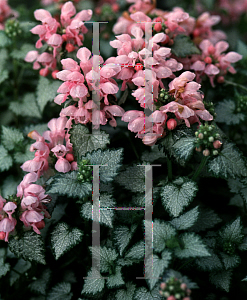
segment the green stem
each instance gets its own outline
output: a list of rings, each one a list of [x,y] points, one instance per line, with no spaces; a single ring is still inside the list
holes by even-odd
[[[247,88],[240,84],[236,83],[226,80],[223,82],[226,84],[235,86],[240,88],[246,91],[247,91]]]
[[[172,164],[171,160],[167,157],[167,161],[168,173],[168,177],[169,181],[172,181]]]
[[[193,181],[195,181],[198,176],[206,164],[206,163],[208,159],[208,157],[204,156],[203,157],[203,158],[198,168],[194,174],[192,178]]]

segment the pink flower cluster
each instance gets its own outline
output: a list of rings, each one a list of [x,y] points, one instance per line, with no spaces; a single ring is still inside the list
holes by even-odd
[[[204,107],[202,95],[199,91],[201,85],[193,81],[195,74],[188,71],[183,73],[178,77],[169,83],[169,89],[170,99],[175,99],[165,105],[160,107],[159,110],[154,111],[149,117],[145,117],[144,111],[128,111],[123,115],[122,120],[129,123],[128,128],[131,132],[136,132],[138,137],[142,139],[143,143],[150,146],[155,144],[158,138],[166,135],[165,129],[171,130],[173,129],[184,120],[186,126],[191,127],[189,126],[197,121],[200,125],[200,119],[207,121],[211,121],[213,117]],[[167,112],[174,114],[176,119],[168,119]]]
[[[59,172],[65,173],[75,169],[77,165],[74,159],[72,147],[69,140],[69,135],[66,131],[65,128],[67,121],[67,117],[60,117],[49,121],[48,126],[50,130],[44,132],[42,137],[37,131],[30,132],[28,136],[37,141],[30,146],[30,151],[35,151],[35,159],[26,161],[21,167],[25,172],[36,172],[39,178],[43,173],[49,169],[49,163],[52,164],[52,160],[57,159],[54,168]],[[49,143],[45,142],[49,140]],[[65,142],[66,145],[64,145],[64,140]]]
[[[171,58],[171,49],[157,45],[166,39],[166,34],[162,33],[155,34],[148,42],[148,46],[145,46],[145,41],[143,37],[144,34],[141,28],[137,26],[133,26],[130,33],[134,36],[133,40],[129,34],[123,34],[116,37],[117,39],[109,43],[112,47],[117,49],[118,56],[115,58],[111,58],[110,61],[121,66],[120,70],[115,77],[123,81],[122,90],[126,88],[127,81],[131,87],[137,86],[138,88],[131,93],[138,101],[141,107],[152,107],[152,101],[158,97],[159,87],[164,87],[161,79],[168,78],[173,78],[176,76],[172,73],[182,69],[182,64],[177,62],[175,59]],[[147,81],[148,73],[150,74],[151,81]]]
[[[203,76],[206,75],[209,77],[212,86],[214,87],[214,83],[213,81],[216,75],[218,76],[218,82],[220,83],[224,82],[224,76],[229,72],[235,74],[236,72],[231,63],[234,63],[242,59],[242,55],[232,51],[226,54],[222,53],[228,49],[229,45],[227,42],[223,41],[218,42],[214,45],[208,40],[204,40],[200,43],[199,47],[202,51],[202,55],[193,55],[190,62],[195,61],[191,64],[190,68],[196,72],[197,78],[197,82],[201,82]]]
[[[18,13],[16,11],[12,10],[10,6],[8,4],[8,0],[0,0],[0,30],[4,30],[5,26],[4,25],[5,21],[11,17],[18,17]]]
[[[53,54],[46,52],[40,54],[36,50],[28,52],[25,58],[25,61],[34,63],[33,66],[34,69],[39,69],[41,64],[44,68],[40,70],[40,75],[47,76],[49,72],[56,70],[57,63],[60,59],[60,51],[64,46],[67,52],[71,52],[83,45],[83,35],[88,31],[83,21],[90,21],[92,14],[92,10],[83,10],[76,14],[76,10],[72,2],[70,1],[64,4],[61,9],[60,22],[51,16],[50,12],[43,9],[39,9],[34,12],[35,20],[41,21],[43,25],[38,25],[31,29],[31,33],[39,35],[39,39],[36,43],[36,48],[42,48],[42,42],[45,42],[53,50]],[[75,17],[71,17],[75,15]]]
[[[50,197],[45,194],[45,190],[41,186],[37,184],[33,184],[33,182],[37,181],[38,177],[37,173],[32,172],[25,175],[22,181],[17,188],[16,201],[7,201],[0,196],[0,240],[4,240],[8,243],[9,234],[11,233],[15,234],[15,227],[17,223],[17,219],[23,222],[26,230],[30,230],[32,228],[37,234],[41,234],[39,229],[45,228],[44,218],[50,218],[50,214],[46,211],[46,207],[42,204],[50,201]],[[11,215],[15,214],[15,218]]]
[[[57,78],[65,82],[58,88],[58,93],[61,93],[54,99],[55,103],[61,105],[70,95],[75,102],[74,104],[62,109],[60,115],[62,117],[68,116],[69,119],[65,127],[70,128],[73,119],[77,125],[77,123],[85,124],[92,121],[96,129],[100,125],[104,125],[107,123],[107,119],[111,119],[110,124],[112,126],[116,126],[117,124],[114,116],[123,116],[124,111],[120,106],[109,104],[108,95],[112,95],[115,96],[119,89],[116,82],[111,78],[120,71],[121,67],[117,65],[108,63],[106,62],[103,66],[99,68],[99,72],[93,69],[93,59],[96,59],[98,65],[104,62],[102,57],[94,55],[92,58],[91,53],[87,48],[83,47],[78,50],[77,57],[80,61],[80,66],[77,62],[70,58],[60,60],[63,66],[63,70],[57,73]],[[92,92],[97,93],[101,102],[99,108],[97,105],[92,99]]]

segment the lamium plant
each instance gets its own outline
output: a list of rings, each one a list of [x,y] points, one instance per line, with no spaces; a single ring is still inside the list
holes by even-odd
[[[245,265],[247,261],[247,126],[247,39],[245,29],[247,25],[247,8],[243,1],[208,1],[191,3],[184,1],[169,3],[150,0],[102,1],[37,0],[24,2],[0,0],[0,90],[1,100],[0,123],[0,299],[63,300],[155,300],[229,300],[238,298],[245,299],[247,294],[247,275]]]

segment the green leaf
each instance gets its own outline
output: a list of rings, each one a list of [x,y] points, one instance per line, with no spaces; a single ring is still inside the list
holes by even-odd
[[[222,239],[223,241],[230,242],[235,244],[239,244],[242,243],[244,235],[242,233],[243,227],[240,220],[240,218],[239,216],[236,220],[231,223],[226,225],[219,233],[219,235]]]
[[[165,268],[167,268],[169,264],[172,257],[170,251],[166,250],[164,250],[161,255],[161,259],[158,255],[154,254],[152,258],[152,255],[146,263],[145,261],[145,271],[147,271],[153,278],[147,280],[149,285],[150,290],[152,290],[156,284],[159,280],[159,279],[163,279],[160,277],[163,273]],[[150,258],[153,262],[153,266],[152,263],[150,260]],[[151,267],[152,269],[152,270],[150,269]]]
[[[125,286],[127,288],[125,289],[118,289],[115,296],[116,298],[116,300],[128,300],[133,299],[134,294],[136,287],[136,286],[130,282],[127,282]]]
[[[45,260],[44,251],[44,243],[41,236],[36,233],[32,231],[26,231],[23,236],[18,239],[12,237],[9,241],[9,247],[10,251],[14,253],[17,257],[22,257],[24,260],[35,261],[42,264],[46,264]]]
[[[64,174],[58,174],[52,177],[51,180],[47,181],[47,184],[49,184],[49,189],[45,192],[50,193],[57,193],[60,195],[65,195],[69,197],[82,199],[84,197],[91,194],[92,192],[92,184],[87,182],[82,183],[78,181],[77,180],[77,173],[76,171],[72,171]]]
[[[10,264],[5,262],[6,250],[5,248],[0,248],[0,278],[6,275],[9,270],[10,270]]]
[[[63,222],[58,224],[52,232],[51,235],[51,242],[52,248],[54,252],[56,261],[59,257],[60,257],[66,252],[79,243],[82,239],[83,233],[80,229],[75,228],[71,228],[65,223]]]
[[[234,268],[240,264],[241,260],[239,256],[237,255],[231,255],[231,256],[221,252],[220,255],[221,253],[222,260],[224,265],[226,269],[227,270],[233,268]]]
[[[125,259],[136,260],[143,260],[144,258],[144,241],[140,240],[142,241],[137,242],[127,253],[126,252]]]
[[[10,45],[11,44],[11,40],[6,34],[3,29],[2,31],[1,29],[0,34],[0,47],[3,48],[4,48]]]
[[[215,111],[217,115],[215,121],[221,123],[225,123],[228,125],[235,125],[245,120],[245,115],[242,113],[237,113],[235,110],[236,106],[234,101],[229,99],[226,99],[226,100],[219,102],[215,108]]]
[[[133,224],[130,228],[126,226],[119,226],[114,229],[113,236],[115,243],[118,247],[121,256],[122,256],[125,249],[128,245],[137,227],[137,224]]]
[[[87,278],[84,283],[83,289],[81,293],[91,294],[95,294],[103,290],[105,284],[105,280],[101,275],[96,269],[92,268],[89,272]]]
[[[9,74],[8,70],[4,69],[6,70],[0,70],[0,84],[6,80],[7,78],[8,80]]]
[[[173,219],[170,223],[178,230],[184,230],[189,228],[194,225],[194,224],[198,218],[199,213],[198,208],[198,206],[177,218]]]
[[[14,49],[10,54],[11,57],[15,59],[22,60],[24,60],[28,52],[31,51],[36,50],[36,49],[33,44],[26,43],[22,45],[20,49]]]
[[[172,45],[171,50],[174,55],[178,57],[184,58],[187,56],[194,54],[200,54],[200,51],[196,46],[191,40],[190,37],[182,34],[180,34],[176,36],[174,40],[174,44]]]
[[[133,192],[144,192],[145,190],[145,167],[139,166],[131,166],[133,167],[129,167],[124,171],[123,171],[117,176],[116,180],[119,184],[123,186],[127,189],[131,190]]]
[[[193,233],[184,233],[184,234],[180,236],[181,241],[183,245],[183,248],[179,247],[175,248],[174,253],[177,257],[181,258],[196,257],[201,257],[210,256],[210,254],[199,236]]]
[[[103,193],[101,193],[100,196],[100,223],[105,225],[111,228],[114,226],[112,225],[114,214],[114,210],[112,209],[106,209],[108,208],[112,208],[116,206],[116,202],[112,199],[111,200],[111,195]],[[81,216],[86,219],[92,219],[92,209],[93,205],[92,201],[91,201],[82,205],[81,212]]]
[[[166,242],[171,239],[176,235],[176,229],[170,224],[160,220],[156,219],[155,219],[153,223],[153,246],[155,251],[158,252],[162,252],[166,247]]]
[[[236,176],[247,176],[247,171],[245,159],[242,154],[236,146],[232,143],[225,141],[222,146],[222,150],[218,156],[208,163],[208,169],[217,177],[221,177],[226,179],[230,177],[236,178]]]
[[[61,82],[52,80],[48,80],[48,79],[42,76],[40,76],[37,88],[37,102],[41,112],[42,113],[45,107],[48,102],[53,100],[57,94],[57,91],[59,87],[61,84]]]
[[[123,149],[109,150],[109,149],[102,151],[101,149],[97,149],[99,150],[96,150],[91,153],[87,153],[86,155],[86,159],[88,159],[92,165],[106,165],[108,166],[103,166],[99,168],[100,176],[100,181],[104,182],[111,181],[112,181],[117,174],[118,169],[121,165]]]
[[[22,152],[15,152],[14,155],[14,159],[16,163],[21,164],[22,164],[28,160],[30,160],[34,159],[35,155],[33,151],[32,153],[30,150],[30,144],[29,144],[24,148],[26,148],[24,153]]]
[[[61,299],[65,300],[69,300],[71,299],[73,295],[70,291],[71,291],[71,284],[67,282],[63,282],[56,284],[47,295],[47,300],[61,300]]]
[[[35,95],[31,93],[27,93],[23,98],[23,101],[20,103],[19,101],[17,102],[14,101],[10,103],[9,109],[15,113],[17,115],[19,115],[23,117],[41,118],[41,114],[39,110],[39,108],[36,102]]]
[[[241,251],[246,251],[247,249],[247,236],[245,236],[242,243],[238,246],[238,249]]]
[[[30,290],[43,295],[46,295],[46,290],[51,277],[51,270],[49,269],[45,269],[42,273],[42,274],[38,279],[34,278],[36,279],[31,283],[28,286]]]
[[[164,138],[159,141],[158,142],[168,156],[172,156],[176,159],[178,163],[184,166],[186,162],[190,157],[194,150],[194,145],[192,142],[195,138],[193,130],[185,125],[181,124],[183,125],[178,126],[175,130],[169,132]],[[178,147],[183,147],[183,151],[182,152],[180,148]],[[182,140],[182,142],[178,141]]]
[[[43,132],[48,130],[47,123],[43,123],[39,124],[35,124],[37,125],[32,124],[27,126],[27,127],[24,128],[23,133],[26,137],[28,134],[28,133],[34,130],[36,130],[41,136],[43,133]]]
[[[99,261],[100,263],[100,271],[103,272],[108,272],[111,266],[116,259],[117,259],[118,255],[115,250],[110,248],[104,247],[92,246],[94,247],[89,247],[92,253],[93,257]]]
[[[212,228],[217,224],[222,221],[213,210],[207,208],[205,209],[201,209],[200,207],[199,212],[199,216],[196,222],[195,223],[189,230],[195,232],[203,231],[207,229]]]
[[[6,177],[3,182],[1,189],[1,194],[4,199],[10,195],[16,194],[16,190],[18,185],[20,184],[21,178],[19,179],[14,178],[13,175],[9,175],[11,176]]]
[[[171,183],[169,183],[163,187],[161,189],[161,197],[163,206],[164,206],[171,216],[176,217],[181,213],[186,206],[188,206],[195,196],[197,190],[198,190],[197,186],[195,182],[185,177],[179,177]]]
[[[0,171],[4,171],[9,169],[12,166],[13,162],[12,157],[9,155],[7,150],[1,145],[0,146]]]
[[[13,150],[17,144],[22,142],[24,139],[24,137],[22,133],[17,129],[4,126],[2,126],[2,130],[1,139],[2,143],[7,150]]]
[[[182,160],[187,161],[190,159],[193,154],[195,147],[195,137],[185,137],[180,139],[175,143],[174,143],[172,147],[175,154],[177,156]]]
[[[226,291],[227,292],[229,292],[230,283],[232,274],[232,270],[227,270],[229,271],[222,271],[214,272],[210,273],[210,280],[215,286],[220,288]]]
[[[86,155],[87,152],[91,152],[100,148],[102,149],[106,148],[106,145],[110,143],[109,136],[109,134],[107,134],[103,131],[100,131],[100,134],[96,135],[97,134],[89,134],[89,130],[86,126],[81,124],[76,124],[78,125],[73,125],[69,132],[71,134],[70,139],[71,143],[73,144],[73,148],[77,156],[81,157]]]
[[[211,250],[208,252],[212,255],[208,257],[204,257],[196,259],[196,264],[204,271],[208,271],[219,270],[223,268],[222,264],[218,256]]]
[[[119,266],[116,266],[115,274],[109,276],[107,280],[107,284],[108,288],[118,287],[125,284],[125,283],[122,277],[121,268],[123,267]]]
[[[19,259],[15,266],[12,269],[10,273],[10,286],[12,286],[16,281],[20,279],[21,275],[22,274],[23,274],[28,270],[31,268],[31,263],[28,261],[22,260],[24,259]]]
[[[166,156],[165,153],[159,150],[158,145],[154,145],[150,147],[151,151],[146,151],[142,153],[141,160],[144,162],[150,162],[150,163],[160,158],[164,158]]]
[[[247,45],[240,40],[238,40],[237,47],[237,53],[241,54],[243,57],[243,58],[247,57]]]
[[[135,296],[134,300],[161,300],[162,298],[159,293],[159,287],[157,287],[151,291],[148,291],[145,287],[141,287],[137,289],[136,288]]]

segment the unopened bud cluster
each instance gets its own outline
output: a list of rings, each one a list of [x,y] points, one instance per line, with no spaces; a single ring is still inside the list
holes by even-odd
[[[204,106],[207,111],[212,115],[214,119],[216,118],[217,114],[216,114],[213,102],[208,102],[204,101]]]
[[[156,109],[159,109],[160,107],[165,105],[173,101],[175,101],[175,99],[169,92],[169,91],[162,88],[159,93],[158,98],[156,104],[155,102]]]
[[[92,181],[93,178],[92,173],[92,167],[90,166],[90,162],[87,160],[82,160],[78,162],[78,172],[77,179],[81,182],[85,182]]]
[[[195,151],[202,152],[204,156],[215,156],[219,154],[219,150],[221,147],[222,143],[219,139],[220,137],[219,132],[218,134],[214,125],[210,125],[206,124],[204,125],[200,125],[198,131],[195,132],[196,140],[196,147]]]
[[[223,245],[223,250],[226,254],[231,255],[233,255],[235,253],[235,249],[236,247],[234,243],[230,242],[224,242]]]
[[[161,282],[159,291],[160,295],[166,298],[166,300],[190,300],[191,298],[189,297],[191,293],[191,290],[187,288],[187,285],[180,280],[174,277],[170,277],[166,282]]]
[[[238,113],[241,112],[246,112],[247,110],[247,96],[245,96],[239,95],[237,99],[237,105],[236,110]]]
[[[18,21],[14,19],[8,19],[5,24],[5,32],[8,37],[13,38],[14,38],[22,33],[22,30],[21,29]]]

